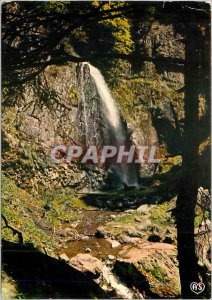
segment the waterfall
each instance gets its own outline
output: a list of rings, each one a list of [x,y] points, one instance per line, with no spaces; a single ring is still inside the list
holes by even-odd
[[[100,99],[104,108],[102,113],[103,113],[108,124],[110,128],[111,136],[113,136],[113,145],[118,147],[122,145],[126,146],[129,142],[127,135],[122,122],[118,108],[110,90],[103,76],[100,71],[89,63],[85,62],[81,64],[82,72],[85,65],[89,68],[90,75],[93,80]],[[120,184],[123,188],[123,183],[127,186],[137,186],[137,175],[136,171],[135,166],[126,163],[116,164],[118,163],[113,163],[110,168],[112,172],[117,174],[120,180]],[[88,116],[86,101],[84,91],[82,91],[82,98],[84,114],[86,139],[88,134],[87,131],[89,130],[87,122]],[[83,85],[81,82],[81,89],[83,89]],[[81,79],[82,81],[84,77],[82,75]],[[87,144],[89,143],[87,140]]]
[[[112,96],[110,91],[104,79],[104,78],[99,70],[90,64],[88,63],[86,64],[89,66],[90,72],[91,75],[94,80],[100,96],[105,105],[107,112],[106,111],[106,116],[111,125],[113,126],[117,136],[120,140],[123,140],[124,136],[123,135],[119,112],[116,105],[115,101]]]

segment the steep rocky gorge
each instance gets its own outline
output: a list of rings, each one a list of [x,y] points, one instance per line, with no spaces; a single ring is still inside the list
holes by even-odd
[[[162,162],[158,168],[147,164],[139,170],[139,189],[113,189],[120,184],[109,174],[108,169],[87,166],[76,162],[56,164],[50,160],[51,149],[57,145],[81,144],[85,147],[95,142],[100,146],[114,141],[114,132],[108,121],[104,104],[88,64],[76,63],[71,62],[61,66],[49,66],[33,80],[23,85],[17,93],[10,92],[7,96],[11,104],[3,106],[3,144],[2,169],[4,178],[3,191],[3,212],[9,223],[22,233],[24,242],[38,248],[47,255],[60,261],[73,268],[94,281],[111,297],[134,298],[148,298],[179,297],[180,291],[176,244],[176,230],[172,212],[175,206],[177,179],[175,184],[170,184],[169,178],[173,177],[172,170],[181,173],[181,137],[184,119],[183,95],[184,83],[183,68],[179,69],[175,66],[164,68],[164,63],[157,65],[152,62],[127,60],[114,58],[110,60],[106,57],[89,62],[102,73],[120,113],[120,120],[125,136],[130,144],[151,146],[157,144]],[[184,45],[182,36],[174,32],[173,26],[154,22],[149,29],[149,24],[140,24],[136,31],[137,50],[139,54],[142,50],[151,57],[159,56],[184,59]],[[8,228],[3,231],[3,238],[17,241]],[[202,212],[198,210],[196,228],[202,220]],[[208,249],[205,249],[203,261],[208,261]],[[204,113],[204,98],[200,112]],[[113,185],[112,191],[107,188]],[[71,47],[70,53],[75,53]],[[149,33],[144,35],[145,29]],[[166,179],[165,189],[163,184]]]
[[[80,80],[79,69],[73,62],[67,66],[50,66],[32,82],[25,85],[18,95],[10,95],[15,98],[17,103],[15,107],[4,108],[3,126],[6,147],[4,157],[4,172],[15,179],[19,186],[26,186],[36,191],[39,186],[47,185],[57,187],[63,187],[71,183],[81,182],[87,172],[76,165],[58,167],[49,163],[48,159],[50,151],[56,144],[85,143],[85,123],[83,117],[83,110],[82,97],[80,97]],[[105,64],[103,72],[119,107],[126,129],[132,140],[137,145],[152,145],[156,144],[160,146],[160,156],[162,157],[166,154],[173,156],[180,154],[180,133],[183,116],[183,73],[176,72],[158,71],[153,63],[140,61],[140,72],[133,72],[133,65],[126,61],[114,59],[110,65]],[[160,25],[156,23],[152,27],[144,42],[140,37],[139,44],[144,43],[147,52],[157,51],[157,53],[172,57],[183,57],[183,47],[180,36],[175,35],[171,26]],[[108,131],[96,88],[88,74],[85,90],[88,106],[88,119],[89,135],[101,144],[103,132]],[[94,129],[98,124],[98,131]],[[30,168],[30,172],[24,171]]]

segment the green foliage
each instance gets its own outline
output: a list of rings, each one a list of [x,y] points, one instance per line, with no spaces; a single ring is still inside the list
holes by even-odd
[[[121,17],[123,18],[108,19],[100,22],[105,28],[110,30],[113,38],[114,38],[114,45],[112,50],[120,54],[128,54],[132,52],[133,50],[133,43],[130,30],[132,28],[128,19]]]
[[[71,105],[76,106],[77,106],[78,103],[80,98],[79,92],[76,86],[74,85],[70,88],[68,101],[69,101]]]
[[[166,173],[168,172],[175,166],[181,165],[182,161],[182,157],[180,155],[176,155],[178,156],[170,157],[167,159],[166,160],[162,160],[160,164],[160,173]]]
[[[2,298],[3,300],[16,299],[23,299],[25,298],[23,294],[20,292],[19,291],[17,285],[13,279],[12,278],[12,277],[7,274],[3,271],[2,274]]]
[[[134,44],[132,39],[131,32],[131,24],[129,20],[125,17],[118,17],[116,18],[109,18],[105,20],[99,22],[99,24],[101,24],[100,30],[102,30],[104,35],[104,29],[109,30],[113,39],[114,39],[114,45],[112,49],[114,51],[120,54],[128,54],[132,52]],[[116,8],[121,8],[127,4],[124,4],[126,3],[110,1],[112,2],[105,3],[103,7],[102,6],[102,10],[108,10]],[[112,16],[118,13],[114,12],[112,12],[111,15]]]
[[[46,213],[46,217],[48,221],[52,226],[56,226],[59,227],[65,222],[73,221],[79,218],[79,215],[71,210],[72,204],[75,199],[75,195],[72,191],[63,189],[58,189],[48,188],[46,189],[40,193],[40,195],[45,203],[44,207],[48,207],[48,209]]]
[[[173,206],[173,203],[167,202],[162,203],[164,204],[159,204],[152,209],[150,217],[152,221],[156,224],[164,226],[166,226],[170,225],[171,221],[171,218],[170,213],[166,212]]]
[[[54,1],[46,1],[48,2],[44,2],[44,6],[43,7],[45,11],[51,14],[54,13],[64,13],[66,10],[67,4],[70,2]]]
[[[106,53],[123,54],[129,54],[133,51],[134,47],[134,43],[131,34],[131,21],[126,17],[120,15],[120,10],[115,12],[109,12],[106,17],[102,20],[97,18],[93,23],[83,25],[70,33],[70,37],[71,42],[76,48],[79,54],[84,55],[93,54],[97,53],[97,55],[101,54],[102,52]],[[127,4],[125,3],[112,1],[110,2],[106,2],[100,9],[100,13],[104,12],[105,14],[112,9],[121,9]],[[101,4],[97,1],[94,1],[90,5],[96,8]]]
[[[25,191],[17,187],[12,180],[2,175],[2,213],[6,218],[9,224],[17,229],[22,232],[24,241],[26,243],[33,243],[37,247],[42,248],[45,246],[52,248],[54,247],[53,239],[47,234],[40,228],[39,228],[35,222],[39,218],[41,214],[42,200],[38,199],[35,199],[29,194]],[[2,229],[2,237],[6,239],[12,240],[17,239],[13,235],[11,230]]]
[[[77,208],[81,209],[85,209],[85,210],[90,208],[91,207],[87,204],[86,203],[84,200],[77,197],[75,197],[72,201],[70,205],[72,206],[70,207],[77,209]]]
[[[196,215],[194,221],[195,227],[199,227],[200,225],[203,221],[211,218],[210,216],[210,212],[206,210],[204,211],[198,206],[197,205],[195,213]]]
[[[40,196],[34,197],[21,188],[17,187],[13,181],[3,175],[2,180],[2,213],[8,221],[8,224],[16,228],[22,232],[24,241],[26,243],[31,243],[36,247],[41,249],[46,246],[49,249],[54,249],[57,245],[57,236],[54,234],[55,230],[60,230],[64,222],[69,222],[78,219],[79,215],[71,210],[68,209],[70,201],[74,196],[69,192],[50,189],[48,190]],[[14,241],[18,240],[13,235],[11,230],[6,228],[2,230],[2,235],[5,239]],[[2,226],[5,225],[3,221]]]
[[[148,266],[147,268],[147,264],[143,263],[143,266],[147,272],[151,273],[152,276],[161,283],[164,283],[164,285],[167,281],[167,274],[165,270],[159,266],[154,262],[152,262],[151,266]]]

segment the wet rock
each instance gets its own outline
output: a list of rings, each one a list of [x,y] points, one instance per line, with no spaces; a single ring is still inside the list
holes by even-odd
[[[89,240],[91,238],[88,236],[81,236],[81,240]]]
[[[114,260],[115,258],[115,256],[113,255],[108,255],[108,259],[110,260]]]
[[[114,268],[115,273],[119,276],[121,280],[128,282],[130,286],[133,286],[139,290],[145,298],[174,298],[179,296],[180,292],[180,286],[179,271],[176,264],[177,250],[175,246],[170,244],[160,243],[142,242],[135,245],[136,246],[128,245],[124,246],[122,250],[119,252],[117,260],[115,263]]]
[[[108,207],[112,207],[112,203],[109,199],[107,202],[106,200],[106,203]]]
[[[62,260],[66,262],[67,264],[69,261],[69,257],[64,253],[63,253],[59,255],[60,260]]]
[[[91,248],[87,248],[85,249],[86,253],[90,253],[92,251]]]
[[[120,243],[119,242],[115,240],[107,239],[110,243],[111,244],[111,248],[115,248],[120,246]]]
[[[122,202],[118,202],[117,205],[117,207],[121,208],[122,206],[123,208],[123,203]]]
[[[88,273],[93,276],[96,277],[98,277],[102,270],[103,266],[102,262],[98,259],[89,254],[84,254],[80,253],[76,255],[77,256],[71,258],[69,262],[70,265],[80,271],[84,273]]]
[[[119,245],[121,244],[117,241],[112,241],[111,243],[111,247],[114,248],[121,246]]]
[[[105,238],[107,234],[106,233],[103,226],[101,226],[97,228],[95,235],[97,238]]]

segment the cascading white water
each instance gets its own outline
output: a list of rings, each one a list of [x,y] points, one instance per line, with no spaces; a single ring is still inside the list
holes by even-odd
[[[107,111],[106,115],[111,124],[118,133],[122,135],[120,138],[122,137],[123,139],[123,135],[121,125],[119,112],[116,105],[115,101],[112,96],[110,91],[100,71],[89,63],[85,63],[89,66],[91,76],[94,80],[100,96],[106,107]]]
[[[86,146],[89,146],[89,142],[88,125],[88,118],[87,107],[85,97],[84,91],[85,90],[81,89],[81,98],[83,105],[83,110],[85,125],[85,132],[86,142]],[[89,188],[90,192],[92,192],[92,170],[91,168],[88,172],[88,174]],[[83,77],[80,77],[80,86],[83,86]],[[83,63],[81,66],[81,67],[83,71]]]
[[[88,65],[90,72],[90,74],[94,81],[100,97],[104,105],[105,109],[104,114],[113,131],[114,136],[116,141],[115,142],[117,147],[121,146],[126,144],[127,140],[123,125],[121,121],[120,114],[115,101],[111,93],[109,88],[106,83],[104,78],[100,71],[89,63],[84,61],[81,66]],[[130,167],[125,163],[123,163],[118,166],[115,166],[116,172],[118,173],[122,183],[124,183],[128,186],[137,186],[137,175],[132,173],[132,167]],[[86,106],[84,102],[84,109]],[[84,113],[86,114],[86,110]],[[85,120],[86,122],[86,115]]]

